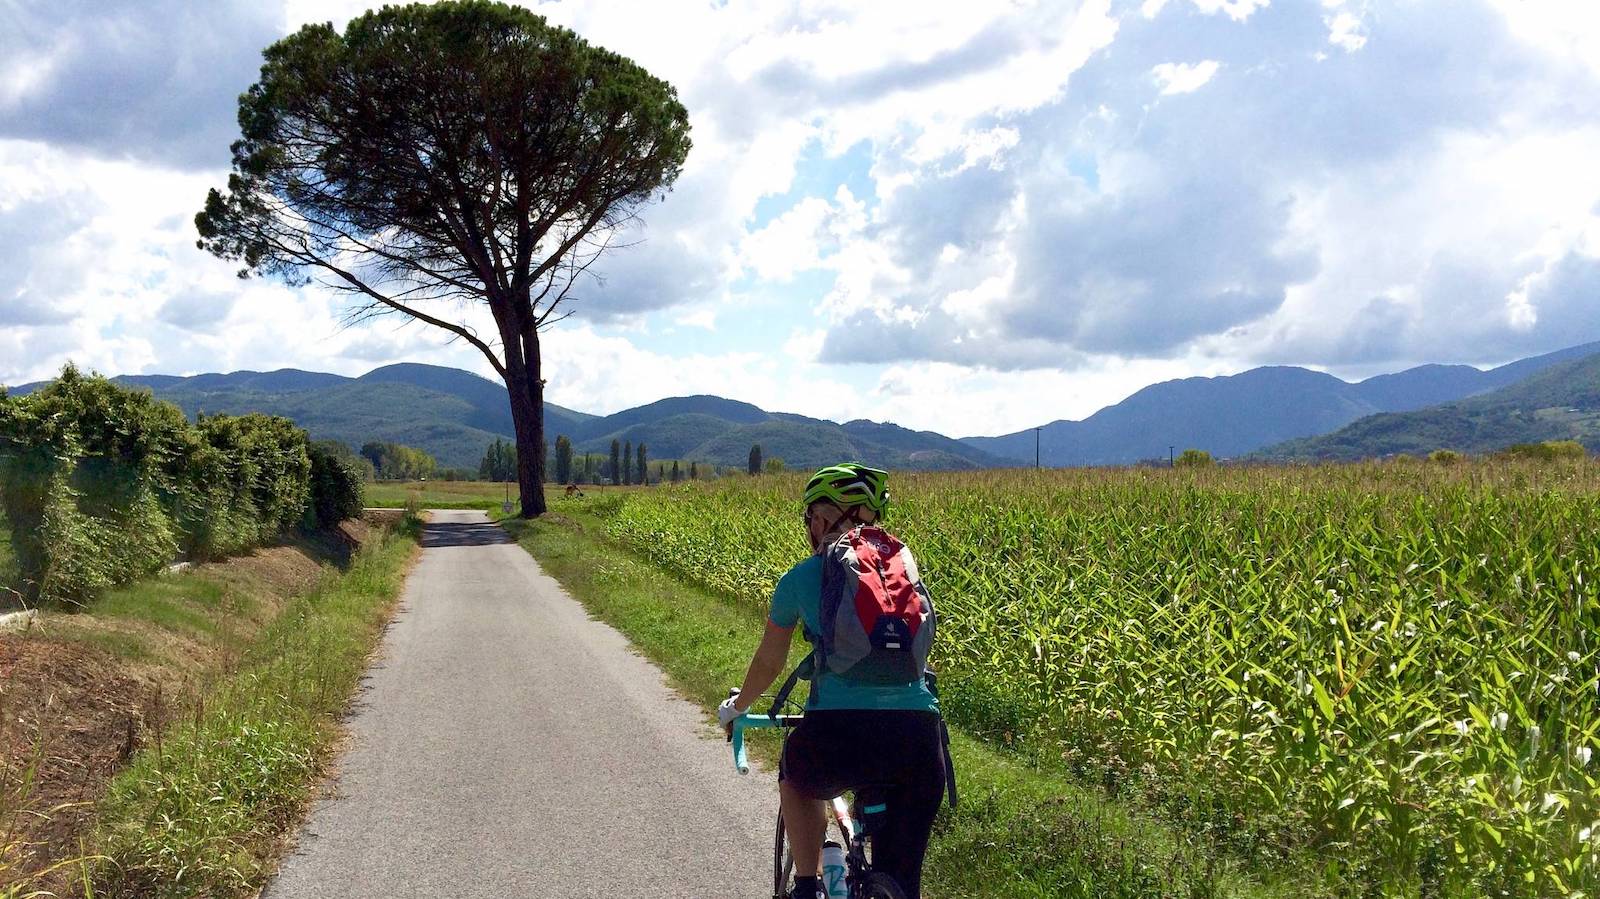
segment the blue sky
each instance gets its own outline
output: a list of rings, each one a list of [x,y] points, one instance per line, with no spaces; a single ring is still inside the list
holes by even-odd
[[[1430,361],[1487,365],[1600,338],[1600,77],[1600,4],[1526,0],[1147,0],[1033,3],[585,1],[535,4],[545,17],[632,58],[676,86],[690,113],[695,149],[669,197],[642,212],[642,224],[544,341],[552,401],[602,413],[672,395],[708,392],[836,420],[864,417],[959,435],[999,433],[1090,413],[1153,381],[1275,364],[1301,364],[1353,378]],[[237,95],[252,82],[262,47],[309,21],[345,22],[361,3],[149,0],[139,4],[27,1],[0,6],[0,384],[45,378],[70,359],[107,373],[180,373],[288,366],[353,374],[394,361],[426,361],[490,373],[483,357],[433,330],[392,320],[345,328],[339,298],[318,288],[234,279],[231,267],[194,250],[191,220],[209,187],[224,184]],[[483,327],[481,311],[463,310],[461,321]]]

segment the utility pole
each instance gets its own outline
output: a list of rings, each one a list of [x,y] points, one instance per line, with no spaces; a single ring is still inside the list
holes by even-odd
[[[1169,445],[1169,467],[1175,467],[1175,454],[1174,452],[1175,448],[1173,445]]]
[[[1036,469],[1040,469],[1040,433],[1042,430],[1042,426],[1034,428],[1036,437]]]

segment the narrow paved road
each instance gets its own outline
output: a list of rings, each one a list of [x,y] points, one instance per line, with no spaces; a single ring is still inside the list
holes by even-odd
[[[591,619],[525,552],[479,512],[435,512],[423,535],[424,554],[406,584],[402,605],[351,719],[352,744],[340,761],[334,798],[318,802],[292,853],[262,899],[352,899],[561,897],[769,897],[770,829],[777,791],[771,775],[735,775],[725,743],[714,738],[699,709],[672,694],[659,671],[636,655],[616,631]]]

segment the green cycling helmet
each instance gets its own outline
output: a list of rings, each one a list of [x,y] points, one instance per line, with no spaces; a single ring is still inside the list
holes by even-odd
[[[845,508],[860,505],[872,509],[880,518],[884,513],[890,500],[886,487],[888,472],[853,462],[845,462],[820,469],[808,480],[802,503],[807,507],[816,502],[826,500]]]

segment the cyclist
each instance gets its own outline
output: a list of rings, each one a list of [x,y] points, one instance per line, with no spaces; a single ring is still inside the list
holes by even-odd
[[[811,899],[820,891],[818,875],[826,824],[826,802],[849,789],[869,785],[883,788],[888,809],[882,829],[873,836],[874,869],[892,875],[909,899],[920,897],[921,867],[946,780],[938,701],[923,680],[889,685],[853,683],[824,669],[815,673],[804,719],[785,743],[779,770],[781,808],[795,863],[794,898]],[[887,472],[852,462],[819,469],[808,482],[803,497],[804,521],[813,554],[787,571],[776,587],[764,633],[738,693],[723,703],[718,717],[725,728],[747,711],[784,670],[796,623],[803,623],[806,638],[815,644],[821,631],[822,549],[855,526],[876,523],[888,504]]]

